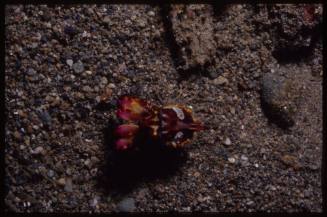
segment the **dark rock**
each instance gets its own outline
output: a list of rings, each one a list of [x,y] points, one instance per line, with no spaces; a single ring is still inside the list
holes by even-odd
[[[21,65],[21,61],[22,60],[18,59],[17,58],[15,66],[16,70],[20,69],[22,64]]]
[[[216,69],[210,69],[209,68],[208,73],[209,78],[213,79],[217,78],[220,74]]]
[[[79,33],[78,29],[76,27],[72,26],[67,26],[64,28],[64,32],[68,35],[72,37]]]
[[[266,73],[262,78],[262,86],[261,95],[262,107],[266,115],[270,121],[275,123],[282,128],[288,128],[294,125],[294,116],[297,110],[296,102],[300,95],[298,85],[291,80],[293,79],[286,79],[285,77],[277,75],[270,73]]]
[[[47,43],[48,42],[48,38],[47,37],[49,36],[43,35],[42,35],[40,40],[42,44]]]
[[[84,66],[82,62],[80,61],[77,62],[72,65],[73,70],[77,73],[80,73],[84,71]]]
[[[34,101],[34,105],[38,107],[39,106],[43,104],[44,103],[44,99],[38,98],[37,98],[32,101]]]
[[[41,111],[39,114],[40,119],[44,122],[42,123],[46,125],[51,125],[51,117],[49,113],[47,112],[49,111]]]

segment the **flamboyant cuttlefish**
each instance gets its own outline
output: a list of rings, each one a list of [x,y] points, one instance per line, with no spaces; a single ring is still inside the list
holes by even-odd
[[[180,105],[169,105],[160,107],[142,99],[126,95],[119,98],[118,103],[117,116],[128,122],[118,126],[115,131],[117,138],[115,145],[116,150],[127,150],[135,146],[134,141],[138,134],[145,132],[145,136],[153,140],[162,142],[166,145],[175,148],[180,148],[185,146],[192,138],[195,131],[199,131],[205,128],[203,124],[195,119],[192,114],[192,108]]]

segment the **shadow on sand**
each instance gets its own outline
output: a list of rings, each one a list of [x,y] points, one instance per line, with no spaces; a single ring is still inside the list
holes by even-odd
[[[143,135],[139,135],[134,145],[140,148],[139,150],[135,150],[120,152],[114,149],[115,136],[114,135],[114,129],[120,124],[110,119],[108,126],[103,131],[105,137],[104,144],[106,152],[106,161],[102,169],[102,176],[98,178],[100,187],[104,189],[106,193],[112,195],[119,194],[119,195],[128,193],[135,188],[138,184],[160,178],[164,179],[174,175],[186,160],[187,156],[185,150],[177,150],[170,148],[151,140]]]

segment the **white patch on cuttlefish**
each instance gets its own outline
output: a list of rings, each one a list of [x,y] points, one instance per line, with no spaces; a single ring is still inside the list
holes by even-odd
[[[178,132],[177,132],[174,138],[174,139],[178,139],[182,138],[184,134],[180,131]]]
[[[162,116],[163,118],[167,118],[169,116],[167,114],[163,113]]]
[[[185,118],[184,112],[179,108],[177,107],[172,107],[172,108],[176,114],[179,119],[182,120]]]

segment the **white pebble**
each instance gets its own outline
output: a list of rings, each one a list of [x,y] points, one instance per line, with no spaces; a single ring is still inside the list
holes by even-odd
[[[39,146],[30,152],[32,153],[30,154],[38,154],[42,153],[44,149],[42,148],[44,147]]]
[[[248,161],[248,157],[247,157],[244,155],[242,155],[241,158],[241,160],[246,161]]]
[[[65,62],[71,67],[72,67],[73,63],[73,60],[69,59]]]
[[[88,70],[84,72],[87,74],[90,75],[92,74],[92,71]]]
[[[116,87],[115,84],[111,83],[107,86],[110,88],[115,88]]]
[[[228,161],[231,163],[235,163],[236,161],[236,159],[232,157],[228,158]]]
[[[152,11],[149,11],[148,14],[150,16],[154,16],[156,14]]]
[[[231,145],[231,140],[228,138],[226,138],[226,140],[224,142],[225,145]]]

